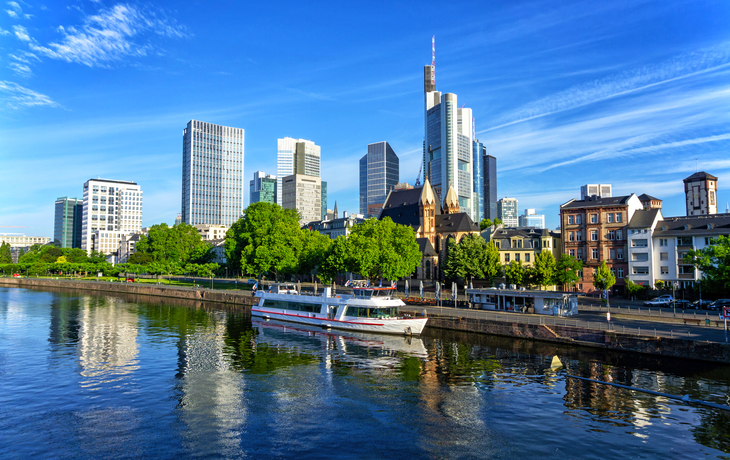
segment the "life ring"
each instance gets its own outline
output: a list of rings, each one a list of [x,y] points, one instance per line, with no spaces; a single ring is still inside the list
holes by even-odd
[[[337,294],[336,298],[340,298],[339,294],[338,296]]]

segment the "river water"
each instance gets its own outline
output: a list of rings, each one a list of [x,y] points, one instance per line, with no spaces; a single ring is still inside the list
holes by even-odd
[[[118,297],[0,287],[0,458],[327,458],[730,458],[730,416],[722,411],[686,405],[681,402],[576,380],[549,369],[553,355],[558,355],[570,373],[723,404],[729,402],[730,366],[636,355],[429,329],[422,339],[332,332],[284,323],[260,322],[244,311],[223,310],[216,306],[138,296]]]

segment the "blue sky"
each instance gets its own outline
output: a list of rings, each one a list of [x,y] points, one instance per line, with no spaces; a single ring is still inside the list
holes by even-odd
[[[191,118],[245,129],[246,206],[249,180],[257,169],[276,174],[276,139],[287,136],[310,139],[322,147],[322,178],[329,183],[330,209],[336,199],[340,211],[358,212],[357,165],[369,142],[388,141],[401,159],[400,181],[414,183],[420,166],[423,132],[423,66],[431,62],[431,36],[436,35],[436,89],[458,94],[459,102],[474,110],[478,137],[498,160],[498,195],[519,198],[520,209],[536,208],[554,229],[560,204],[579,195],[580,184],[612,183],[615,194],[648,193],[664,200],[664,215],[684,214],[682,179],[695,172],[696,166],[720,178],[718,196],[722,212],[730,196],[730,1],[660,1],[424,2],[131,2],[91,1],[46,2],[3,1],[0,10],[0,196],[0,225],[19,225],[27,235],[52,236],[54,200],[61,196],[82,196],[82,182],[94,177],[137,181],[145,191],[144,226],[172,221],[180,210],[182,130]]]

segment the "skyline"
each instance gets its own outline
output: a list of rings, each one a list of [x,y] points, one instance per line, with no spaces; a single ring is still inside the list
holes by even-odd
[[[718,177],[718,213],[730,199],[730,78],[730,4],[719,1],[689,2],[536,2],[527,4],[429,3],[399,3],[387,6],[234,5],[222,8],[191,4],[78,2],[71,6],[9,1],[0,13],[0,157],[4,166],[0,192],[9,197],[0,208],[0,225],[29,226],[21,232],[31,236],[53,236],[53,205],[57,197],[82,197],[83,182],[96,177],[137,182],[145,192],[143,226],[173,221],[180,211],[182,180],[182,131],[190,119],[245,129],[243,207],[249,204],[248,182],[258,170],[276,175],[277,138],[308,138],[321,147],[322,179],[328,182],[329,206],[352,213],[359,212],[358,166],[370,143],[388,141],[401,161],[400,181],[414,184],[421,163],[423,135],[423,66],[431,63],[431,36],[436,35],[436,89],[454,93],[474,112],[477,137],[498,162],[498,197],[518,198],[521,212],[528,207],[545,216],[548,229],[558,226],[559,205],[579,196],[581,184],[612,183],[614,195],[647,193],[664,200],[664,216],[684,216],[683,179],[700,169]],[[312,27],[293,28],[287,16]]]

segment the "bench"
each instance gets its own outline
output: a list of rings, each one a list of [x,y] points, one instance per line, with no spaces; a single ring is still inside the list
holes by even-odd
[[[706,320],[702,319],[692,318],[685,318],[684,320],[684,324],[694,324],[699,325]]]

